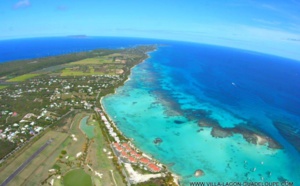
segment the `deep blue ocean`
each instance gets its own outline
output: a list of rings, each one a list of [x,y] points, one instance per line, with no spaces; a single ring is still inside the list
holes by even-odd
[[[116,94],[110,95],[104,98],[103,102],[105,109],[123,133],[128,137],[133,138],[135,144],[145,152],[167,165],[169,169],[181,177],[182,183],[187,184],[191,181],[245,181],[274,182],[287,180],[293,182],[295,186],[300,177],[300,61],[243,50],[193,43],[147,39],[90,37],[81,39],[75,38],[47,38],[23,39],[0,41],[0,61],[4,62],[9,60],[34,58],[90,50],[98,48],[113,48],[130,47],[143,44],[165,44],[149,54],[150,58],[133,68],[130,80],[124,86],[117,89]],[[202,127],[197,124],[204,119],[214,121],[221,127],[229,130],[240,126],[273,139],[281,145],[284,149],[276,149],[268,148],[267,144],[260,145],[247,142],[240,133],[236,133],[232,136],[223,138],[216,138],[211,135],[211,127]],[[202,177],[194,177],[194,171],[201,168],[206,174]],[[154,144],[153,140],[158,137],[164,141],[159,145]]]
[[[4,40],[0,41],[0,63],[2,62],[21,59],[26,59],[43,57],[52,56],[83,51],[87,51],[100,48],[108,48],[115,49],[113,48],[132,47],[137,45],[148,44],[154,44],[159,40],[147,39],[128,38],[108,37],[88,37],[84,38],[64,37],[50,37],[46,38],[30,38],[22,39]]]

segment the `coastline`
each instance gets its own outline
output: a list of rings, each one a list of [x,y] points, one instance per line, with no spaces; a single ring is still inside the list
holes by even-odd
[[[171,173],[174,183],[179,186],[180,184],[181,177],[173,172],[171,172],[169,168],[164,164],[163,164],[159,161],[153,158],[152,157],[151,155],[147,154],[139,149],[139,147],[138,149],[134,143],[134,139],[127,138],[122,132],[116,125],[109,114],[108,115],[103,105],[102,101],[103,97],[100,100],[101,109],[103,113],[107,116],[109,120],[120,134],[126,139],[137,149],[141,152],[142,152],[143,156],[144,156],[153,161],[161,165],[165,168],[168,173]]]
[[[121,87],[120,86],[114,88],[114,92],[112,93],[110,93],[101,97],[99,101],[101,110],[108,119],[108,120],[114,127],[120,135],[122,135],[123,139],[124,137],[128,143],[129,143],[136,149],[143,154],[143,156],[149,159],[157,164],[161,167],[165,167],[164,168],[166,171],[166,173],[169,173],[172,177],[173,182],[177,185],[179,186],[180,184],[180,176],[175,174],[174,172],[171,172],[167,166],[163,164],[159,161],[155,159],[150,155],[142,151],[138,148],[136,146],[134,143],[134,139],[129,138],[124,135],[123,133],[117,126],[110,115],[107,112],[103,104],[103,98],[111,95],[116,94],[117,89]],[[130,76],[133,68],[149,59],[151,57],[149,54],[149,53],[157,51],[157,49],[154,50],[149,52],[147,52],[147,58],[130,68],[129,73],[129,74],[126,80],[124,81],[122,86],[124,86],[126,82],[130,81],[131,80]],[[135,172],[134,171],[132,168],[127,168],[132,166],[125,166],[126,170],[128,171],[130,175],[139,175],[139,173]],[[140,179],[140,177],[136,179],[144,180],[141,182],[149,181],[151,178],[152,177],[147,175],[148,179]],[[161,175],[157,177],[162,177],[166,176],[162,173],[159,174]],[[127,164],[129,163],[125,163],[125,165]]]

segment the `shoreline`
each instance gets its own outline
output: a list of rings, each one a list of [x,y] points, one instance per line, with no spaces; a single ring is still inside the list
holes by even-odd
[[[179,186],[180,184],[181,177],[170,170],[166,165],[162,163],[158,160],[153,158],[151,155],[147,154],[143,151],[138,148],[134,143],[134,139],[129,138],[125,136],[121,130],[117,127],[115,123],[112,119],[110,115],[108,114],[107,113],[104,107],[102,102],[103,98],[103,96],[100,100],[100,104],[102,112],[108,117],[108,119],[110,122],[123,137],[128,140],[133,147],[143,154],[143,156],[144,156],[160,165],[166,169],[167,173],[169,173],[171,174],[175,184]]]
[[[173,182],[177,185],[179,186],[180,184],[180,176],[171,171],[170,170],[167,166],[156,159],[154,159],[151,155],[147,154],[143,151],[138,148],[137,147],[134,143],[134,139],[129,138],[123,134],[123,133],[117,126],[110,115],[107,112],[104,106],[103,102],[103,98],[117,93],[117,89],[121,87],[121,86],[114,88],[114,92],[101,97],[99,101],[101,110],[104,114],[104,115],[108,117],[108,121],[112,124],[119,134],[123,136],[122,137],[126,139],[128,143],[129,143],[136,149],[143,154],[143,156],[149,159],[157,164],[161,167],[164,167],[166,171],[166,173],[170,173],[173,179]],[[149,52],[147,52],[147,58],[130,68],[128,78],[124,81],[122,86],[124,86],[126,82],[130,81],[131,80],[130,76],[132,75],[132,69],[136,67],[138,65],[144,62],[150,58],[152,57],[149,54],[149,53],[157,51],[157,49],[154,50]],[[140,174],[136,172],[132,174],[132,171],[127,169],[125,165],[126,170],[132,175],[135,175]],[[148,180],[143,180],[143,182],[148,181],[152,178],[150,176]],[[163,177],[164,174],[162,173],[158,173],[162,175],[159,177]],[[129,163],[124,163],[127,164]]]
[[[123,87],[124,86],[126,82],[130,81],[131,79],[130,77],[132,73],[131,73],[133,68],[134,68],[138,65],[143,63],[147,60],[151,58],[152,57],[148,54],[156,51],[158,50],[156,49],[152,50],[154,51],[150,51],[145,54],[147,54],[147,58],[146,58],[140,62],[134,65],[129,69],[129,73],[127,78],[126,79],[123,83],[122,85]],[[100,104],[102,108],[102,102],[101,102],[103,98],[110,95],[115,94],[117,89],[121,87],[121,86],[117,86],[119,87],[114,87],[114,91],[111,93],[109,93],[101,97],[100,101],[99,99],[100,103]]]

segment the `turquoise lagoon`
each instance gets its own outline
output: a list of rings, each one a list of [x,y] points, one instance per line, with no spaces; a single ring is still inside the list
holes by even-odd
[[[173,172],[181,177],[181,182],[185,185],[193,181],[213,181],[222,182],[239,181],[268,182],[289,181],[297,185],[297,181],[300,180],[300,162],[299,153],[296,149],[273,125],[273,121],[283,121],[299,129],[299,101],[299,82],[292,73],[300,69],[299,62],[289,60],[271,56],[232,49],[194,44],[179,43],[164,47],[160,47],[157,51],[150,53],[150,58],[132,69],[130,79],[124,86],[117,89],[115,94],[107,96],[103,99],[104,108],[122,132],[128,137],[133,139],[134,144],[145,152],[163,163]],[[218,122],[221,127],[230,128],[241,125],[256,129],[271,137],[282,145],[284,149],[275,149],[269,148],[265,145],[258,145],[247,142],[240,133],[229,137],[221,138],[212,137],[210,127],[199,127],[198,123],[202,116]],[[206,174],[201,177],[194,177],[194,173],[197,169],[202,169]],[[153,140],[158,137],[164,141],[159,145],[154,145]],[[294,86],[293,90],[290,86]]]

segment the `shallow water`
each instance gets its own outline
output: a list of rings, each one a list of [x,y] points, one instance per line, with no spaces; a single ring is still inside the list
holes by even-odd
[[[106,110],[126,136],[134,139],[134,143],[140,148],[165,164],[173,171],[182,177],[182,182],[187,183],[193,181],[261,181],[265,182],[287,180],[296,183],[300,178],[300,167],[299,153],[278,131],[273,125],[273,120],[280,120],[299,129],[299,111],[300,85],[297,72],[300,72],[300,66],[297,62],[284,59],[236,50],[192,44],[180,44],[166,47],[161,47],[158,51],[151,53],[151,58],[134,68],[130,80],[113,95],[107,96],[103,101]],[[249,143],[239,134],[224,138],[215,138],[210,135],[211,127],[199,127],[197,123],[203,117],[213,119],[225,128],[231,128],[242,124],[260,131],[271,137],[284,146],[283,150],[270,149],[265,145],[256,145]],[[198,178],[193,176],[196,169],[201,169],[205,172],[205,176]],[[154,145],[153,140],[158,137],[164,141],[159,145]]]

